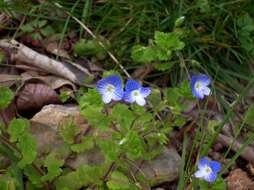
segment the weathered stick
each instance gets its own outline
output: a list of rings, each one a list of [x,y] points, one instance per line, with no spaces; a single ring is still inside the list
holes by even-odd
[[[87,85],[85,84],[84,83],[85,79],[91,78],[92,76],[88,71],[83,69],[81,70],[74,66],[74,65],[58,61],[57,61],[37,52],[22,44],[14,40],[4,39],[0,41],[0,47],[10,49],[11,55],[11,59],[21,61],[39,68],[49,73],[57,75],[69,80],[76,84],[81,85]]]

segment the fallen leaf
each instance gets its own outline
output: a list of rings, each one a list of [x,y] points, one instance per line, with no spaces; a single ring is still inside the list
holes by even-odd
[[[42,108],[44,105],[51,104],[55,104],[60,103],[60,101],[56,92],[48,86],[46,84],[36,83],[28,83],[24,85],[24,86],[19,92],[17,99],[17,107],[18,111],[24,111],[38,109]]]

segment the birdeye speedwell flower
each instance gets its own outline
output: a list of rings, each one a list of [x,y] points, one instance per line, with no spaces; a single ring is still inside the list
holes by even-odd
[[[211,92],[209,87],[207,86],[209,86],[211,82],[209,77],[207,75],[202,74],[198,75],[192,76],[191,80],[190,84],[191,82],[191,87],[193,96],[198,97],[196,98],[203,99],[206,95],[207,97],[210,93]]]
[[[148,87],[142,87],[137,81],[133,80],[128,80],[125,87],[124,97],[124,101],[131,103],[136,102],[138,105],[143,106],[147,103],[146,102],[145,98],[151,93],[151,89]]]
[[[203,157],[203,158],[200,159],[198,165],[198,172],[197,170],[194,174],[195,177],[204,179],[204,180],[209,182],[213,182],[215,181],[217,177],[217,173],[221,170],[221,164],[219,162],[215,161],[209,160]]]
[[[97,91],[102,95],[102,99],[105,104],[110,103],[112,100],[117,101],[121,100],[123,98],[123,94],[122,81],[120,77],[116,75],[111,75],[113,76],[109,76],[98,81],[96,87]]]

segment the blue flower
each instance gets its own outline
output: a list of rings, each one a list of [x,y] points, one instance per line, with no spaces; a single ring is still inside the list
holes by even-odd
[[[136,102],[138,105],[143,106],[144,106],[146,102],[145,98],[151,93],[151,89],[148,87],[142,87],[137,81],[133,80],[128,80],[125,87],[124,97],[124,101],[131,103]]]
[[[198,97],[196,98],[202,99],[205,97],[203,96],[208,96],[210,93],[211,92],[209,87],[208,86],[211,82],[209,77],[207,75],[201,74],[200,75],[192,76],[191,80],[190,84],[191,83],[192,92],[193,96]]]
[[[204,179],[205,180],[209,182],[213,182],[215,181],[217,177],[217,173],[221,170],[221,164],[219,162],[215,161],[209,160],[203,157],[203,158],[200,159],[198,165],[198,172],[197,170],[194,174],[195,177]]]
[[[121,100],[123,97],[122,81],[120,77],[116,75],[113,75],[102,79],[97,82],[96,88],[98,92],[102,95],[102,99],[105,104],[110,103],[112,100],[117,101]]]

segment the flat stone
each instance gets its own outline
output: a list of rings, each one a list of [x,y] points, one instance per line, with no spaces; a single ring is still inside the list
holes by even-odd
[[[145,161],[140,167],[140,169],[146,176],[146,180],[150,181],[151,185],[160,184],[165,182],[169,182],[173,181],[178,178],[179,174],[179,170],[180,166],[181,158],[177,152],[174,148],[167,148],[165,147],[161,155],[160,155],[153,160],[149,161]]]

